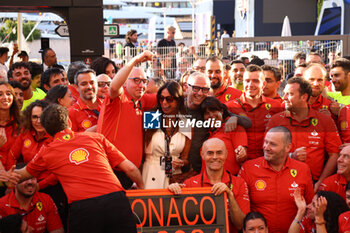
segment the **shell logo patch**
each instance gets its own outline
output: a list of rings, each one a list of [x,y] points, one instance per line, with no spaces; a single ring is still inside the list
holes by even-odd
[[[225,96],[225,100],[228,101],[230,100],[231,96],[231,94],[226,94]]]
[[[257,180],[255,184],[255,186],[258,191],[262,191],[265,190],[266,186],[266,182],[262,180]]]
[[[24,147],[26,148],[30,147],[31,143],[32,143],[30,139],[26,139],[24,142]]]
[[[311,121],[312,125],[315,126],[318,124],[318,119],[316,118],[312,118]]]
[[[65,134],[62,138],[65,140],[67,140],[67,141],[71,139],[71,136],[69,134]]]
[[[87,129],[91,127],[92,124],[91,121],[87,120],[84,120],[82,123],[83,128]]]
[[[265,105],[266,110],[270,110],[271,106],[272,105],[268,103],[266,104]]]
[[[345,130],[348,126],[348,125],[347,121],[341,121],[340,126],[342,130]]]
[[[70,163],[76,163],[74,164],[78,165],[80,164],[88,161],[89,153],[86,149],[82,148],[78,148],[74,150],[69,154]]]
[[[296,169],[292,169],[291,168],[290,173],[292,177],[296,177],[297,175],[297,170]]]
[[[43,206],[42,202],[37,202],[36,205],[37,208],[40,212],[42,210]]]

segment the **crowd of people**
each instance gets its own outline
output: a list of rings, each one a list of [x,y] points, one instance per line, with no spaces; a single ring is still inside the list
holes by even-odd
[[[154,53],[150,51],[134,54],[132,59],[120,68],[111,60],[105,57],[97,58],[89,67],[82,62],[72,62],[66,70],[57,63],[55,52],[51,48],[44,51],[42,65],[26,61],[12,62],[0,84],[0,219],[0,232],[5,232],[13,224],[24,229],[15,232],[116,232],[137,232],[130,206],[124,193],[128,189],[167,189],[179,196],[182,188],[211,187],[214,195],[227,194],[230,232],[345,232],[350,231],[350,127],[350,59],[337,57],[327,68],[322,55],[316,52],[298,53],[294,57],[295,70],[285,77],[277,66],[278,58],[265,62],[254,57],[246,65],[246,59],[232,60],[215,56],[194,58],[179,76],[171,72],[148,77],[140,64],[162,62],[170,57],[169,63],[176,62],[173,37],[176,29],[168,27],[168,35],[159,45],[162,49]],[[154,118],[159,117],[159,127],[145,127],[145,113],[151,113]],[[126,46],[132,47],[137,39],[137,32],[130,31]],[[3,60],[1,52],[9,50],[0,48],[0,64]]]

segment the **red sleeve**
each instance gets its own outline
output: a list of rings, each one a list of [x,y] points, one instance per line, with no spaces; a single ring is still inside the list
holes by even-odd
[[[144,94],[141,101],[142,101],[142,109],[143,111],[147,111],[155,107],[157,103],[157,101],[156,94]]]
[[[237,189],[238,192],[235,192],[235,198],[240,208],[244,214],[246,214],[250,212],[250,201],[249,196],[248,187],[245,181],[240,177],[235,177],[236,179],[236,184],[233,188],[233,189]]]
[[[239,177],[243,178],[244,181],[248,184],[249,184],[248,174],[246,172],[247,166],[245,166],[246,161],[241,167],[241,168],[238,174]]]
[[[77,132],[78,130],[78,124],[76,120],[77,119],[75,115],[76,115],[77,111],[75,110],[74,105],[71,108],[70,106],[69,113],[69,118],[71,121],[71,127],[72,131]]]
[[[336,126],[333,120],[330,116],[324,115],[324,121],[327,127],[325,131],[326,135],[325,136],[326,140],[325,141],[325,148],[328,153],[339,153],[339,147],[342,143]]]
[[[122,152],[121,152],[109,141],[101,134],[97,134],[100,136],[103,143],[103,146],[107,155],[107,157],[112,168],[116,168],[119,164],[125,160],[126,158]]]
[[[23,144],[23,133],[22,131],[20,135],[16,138],[15,143],[14,143],[9,151],[7,159],[5,168],[6,170],[10,169],[13,165],[16,165],[16,163],[21,153],[21,151]]]
[[[339,113],[337,123],[338,127],[341,137],[343,143],[346,143],[350,142],[350,128],[348,124],[348,109],[350,109],[346,106],[342,108]]]
[[[26,168],[27,172],[31,174],[33,176],[37,178],[39,177],[39,176],[42,172],[47,170],[45,161],[44,160],[42,155],[46,154],[45,153],[45,149],[42,148],[27,165]]]
[[[47,223],[46,227],[48,232],[49,232],[63,228],[61,220],[57,210],[57,208],[50,196],[46,195],[47,196],[46,205]]]
[[[306,199],[306,204],[307,204],[311,203],[314,196],[315,195],[314,190],[312,178],[311,171],[308,165],[306,164],[305,163],[305,168],[306,172],[305,175],[306,175],[305,179],[306,181],[306,185],[304,195],[305,201]]]

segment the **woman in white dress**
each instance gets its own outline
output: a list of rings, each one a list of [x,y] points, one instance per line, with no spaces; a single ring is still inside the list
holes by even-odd
[[[143,166],[142,175],[145,185],[145,189],[163,189],[168,187],[169,183],[169,179],[172,175],[181,174],[181,168],[189,163],[188,160],[188,155],[191,143],[191,139],[192,131],[190,127],[179,127],[179,122],[182,121],[186,123],[183,92],[180,84],[174,81],[168,81],[157,91],[157,109],[161,114],[161,128],[148,130],[145,133],[145,160]]]

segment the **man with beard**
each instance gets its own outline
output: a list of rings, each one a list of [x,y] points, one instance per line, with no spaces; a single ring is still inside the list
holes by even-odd
[[[309,165],[315,185],[315,190],[317,190],[321,182],[327,177],[334,173],[336,169],[336,164],[339,153],[339,147],[342,143],[335,124],[333,120],[330,116],[315,110],[308,105],[308,100],[312,93],[311,85],[304,79],[299,77],[295,77],[288,80],[284,91],[285,93],[284,100],[286,111],[275,115],[271,118],[267,126],[268,129],[278,126],[283,126],[289,129],[293,136],[291,152],[292,152],[291,157]]]
[[[15,190],[6,195],[0,199],[0,218],[2,218],[14,214],[21,214],[28,225],[29,229],[31,229],[33,233],[42,233],[46,232],[53,233],[62,233],[64,232],[60,217],[59,217],[56,206],[50,196],[44,193],[37,192],[37,182],[36,178],[31,178],[16,185]]]
[[[227,83],[225,86],[224,77],[225,71],[223,61],[222,63],[221,59],[216,56],[209,57],[206,63],[206,71],[208,76],[210,80],[210,85],[213,91],[213,96],[214,96],[220,100],[220,102],[225,103],[236,98],[240,97],[242,93],[241,91],[227,85]]]
[[[23,99],[24,97],[23,105],[21,110],[24,110],[28,105],[36,100],[40,100],[45,98],[46,94],[41,90],[38,87],[35,92],[32,91],[31,86],[32,79],[31,78],[30,67],[29,69],[28,63],[22,62],[15,62],[11,67],[9,73],[11,76],[10,80],[18,81],[23,87]]]
[[[315,63],[311,63],[305,70],[303,76],[305,80],[309,82],[312,88],[312,94],[308,102],[311,106],[314,109],[320,111],[324,111],[322,112],[329,110],[333,115],[333,119],[335,119],[338,114],[339,109],[339,105],[335,102],[333,102],[322,95],[323,92],[325,87],[325,81],[327,76],[327,72],[325,68],[321,64]]]
[[[289,158],[288,154],[292,147],[292,137],[291,133],[287,128],[279,126],[270,129],[266,134],[263,146],[264,152],[264,156],[253,160],[246,161],[243,165],[239,174],[246,182],[248,186],[250,200],[251,206],[251,210],[259,212],[266,218],[269,231],[275,233],[288,232],[289,227],[292,222],[297,211],[297,207],[295,204],[293,194],[295,189],[300,188],[301,192],[307,203],[310,203],[314,195],[312,180],[309,167],[303,163]]]
[[[331,65],[330,75],[331,79],[336,91],[337,92],[329,92],[326,94],[340,104],[346,105],[350,105],[350,84],[349,86],[350,78],[350,61],[346,59],[342,58],[334,60],[336,61]]]
[[[137,39],[138,39],[138,35],[136,30],[131,29],[131,30],[128,31],[125,37],[125,40],[126,42],[124,46],[125,47],[135,48],[136,47]]]
[[[237,89],[242,91],[243,89],[243,75],[245,71],[245,67],[244,63],[240,60],[235,60],[231,62],[231,75],[230,75],[232,79],[232,83],[233,87]]]
[[[230,112],[244,116],[249,117],[252,122],[252,127],[246,130],[248,138],[248,159],[253,159],[259,157],[263,155],[262,147],[266,126],[272,115],[279,112],[283,110],[279,101],[268,98],[262,95],[262,90],[266,84],[264,75],[263,71],[260,66],[254,65],[249,65],[246,69],[243,77],[244,93],[238,98],[228,102],[226,104]]]
[[[97,97],[97,93],[98,89],[97,84],[97,79],[95,73],[92,69],[84,69],[77,72],[75,76],[75,83],[79,92],[80,96],[77,101],[69,110],[69,117],[71,121],[72,125],[71,129],[76,132],[81,132],[97,124],[99,114],[100,110],[100,105],[102,105],[102,101]]]
[[[281,103],[283,102],[283,100],[279,94],[277,92],[280,86],[281,82],[281,73],[279,69],[278,68],[267,65],[263,65],[262,68],[263,69],[266,83],[265,87],[263,89],[263,94],[266,98],[267,97],[277,100]]]
[[[66,81],[63,73],[61,69],[57,68],[50,68],[43,72],[41,76],[41,89],[45,91],[46,92],[50,90],[53,87],[57,85],[66,85]]]

